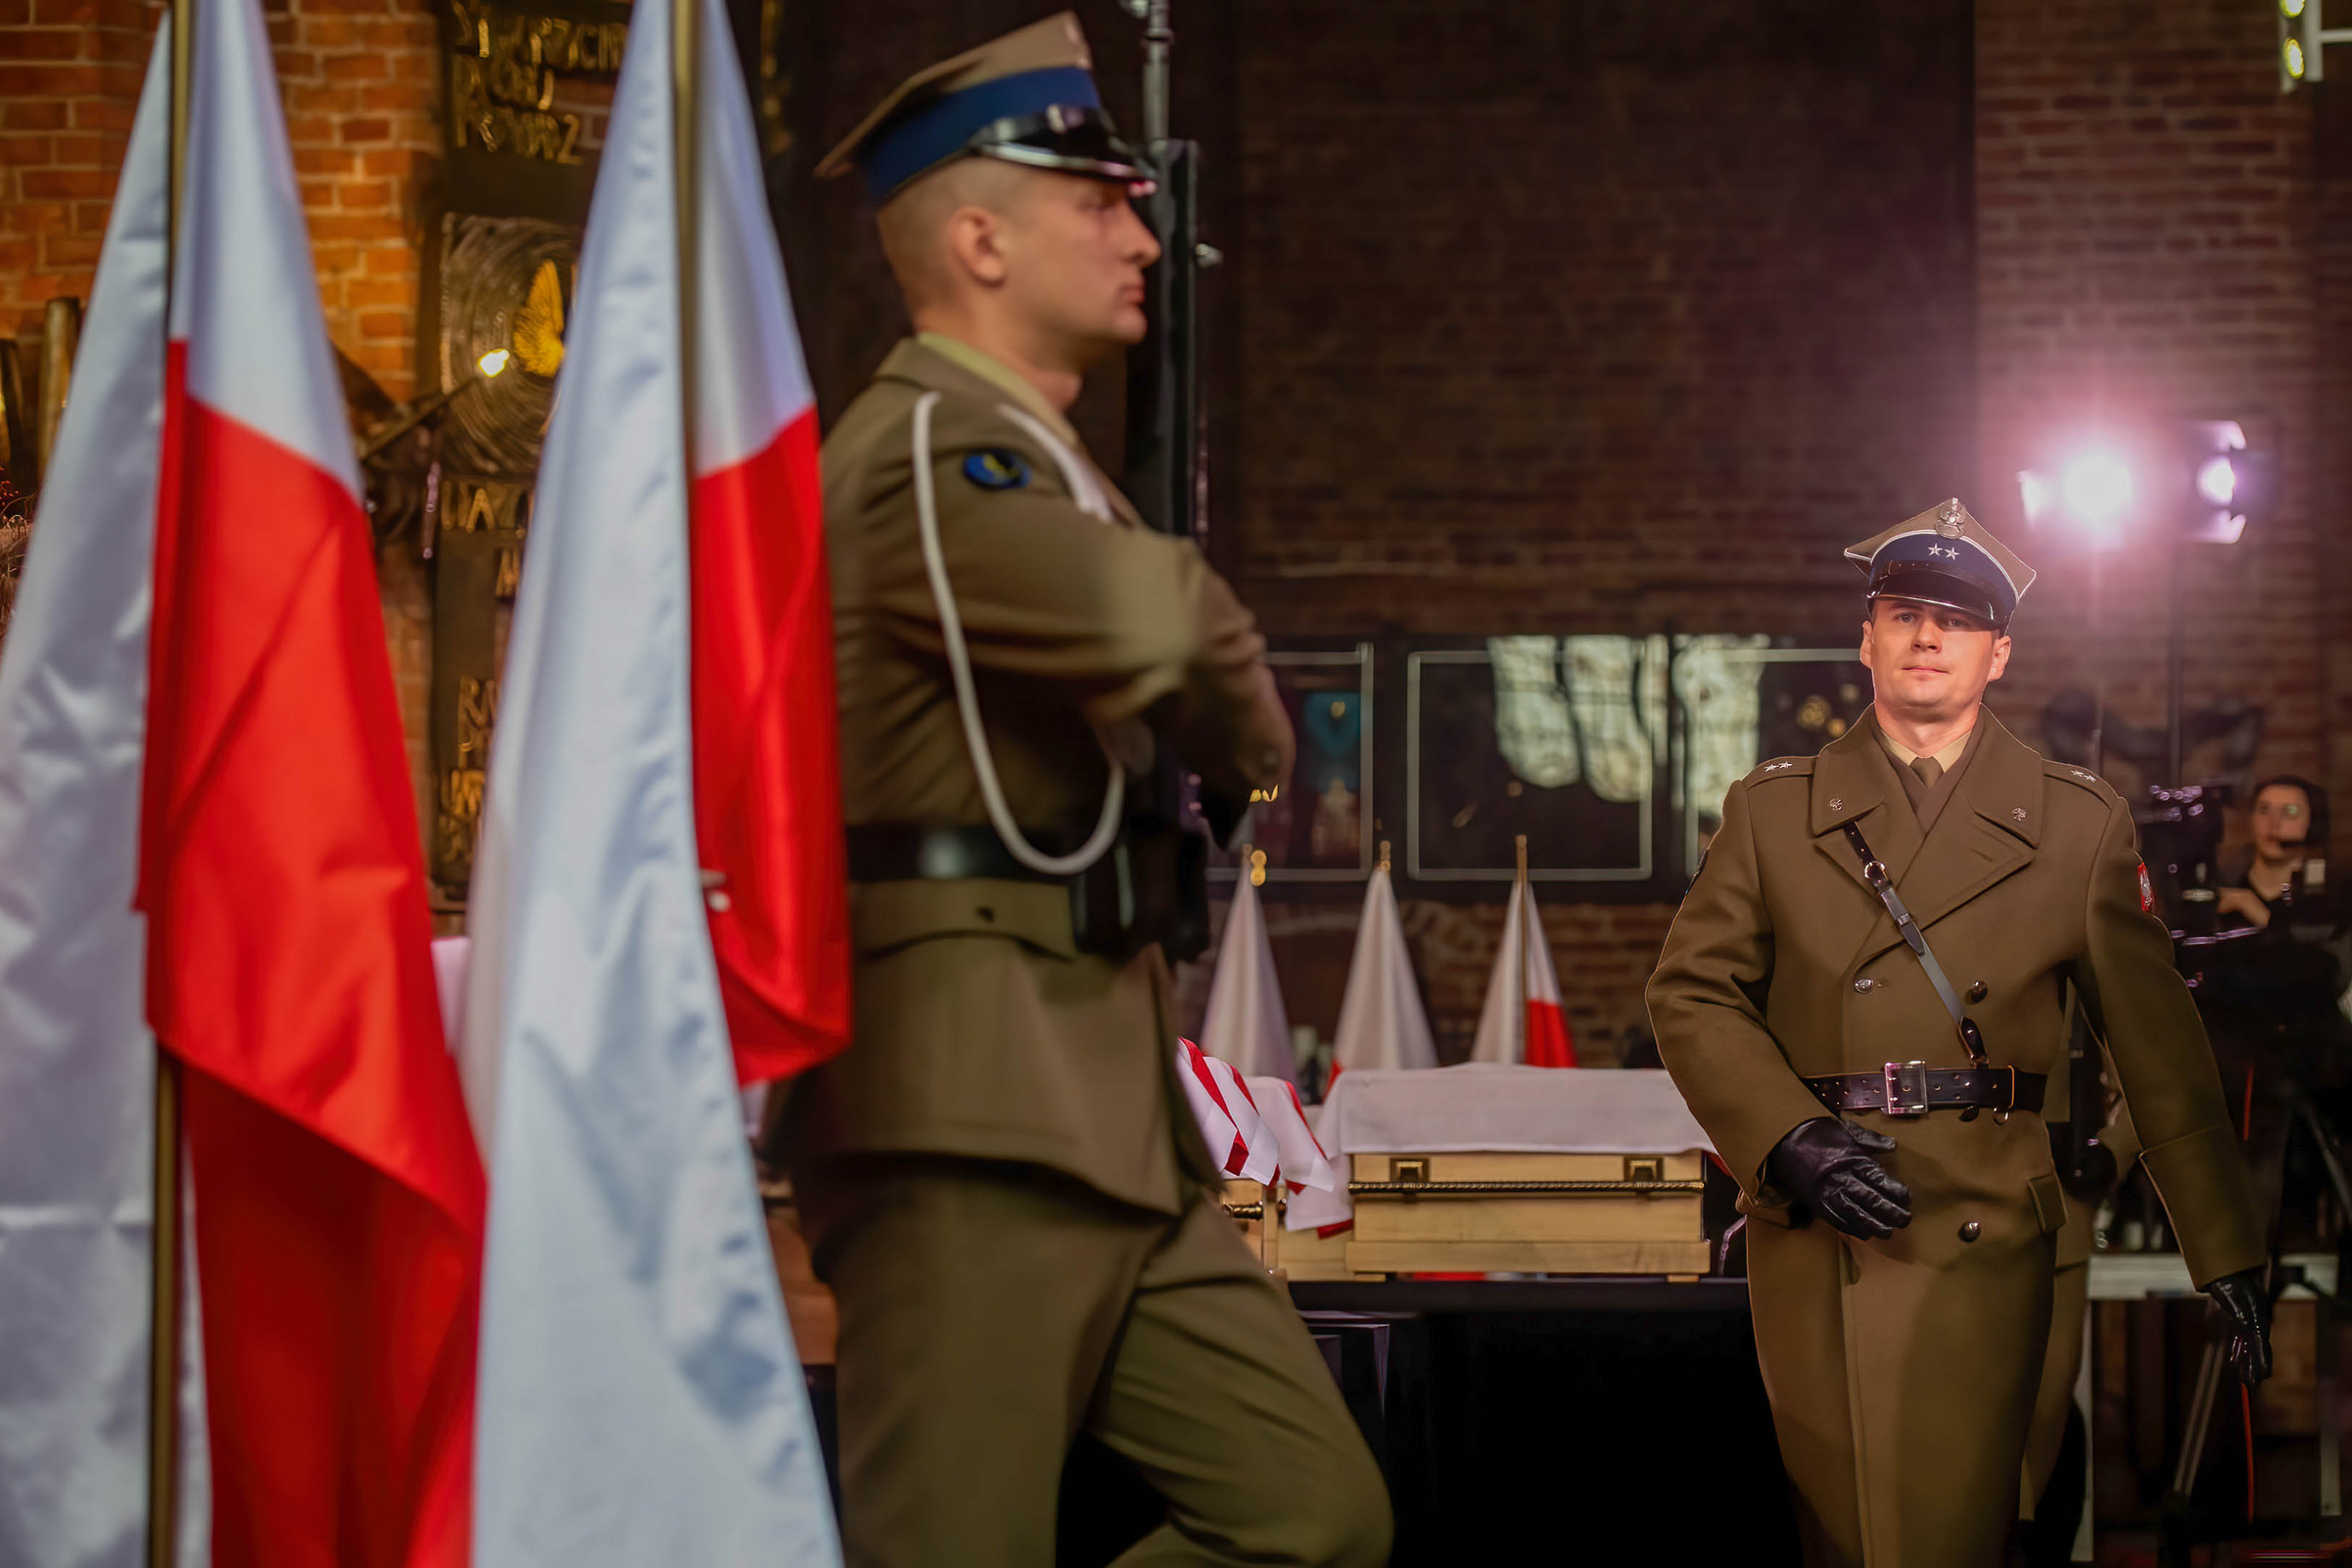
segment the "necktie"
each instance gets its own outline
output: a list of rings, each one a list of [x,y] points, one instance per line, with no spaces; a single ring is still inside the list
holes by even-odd
[[[1929,789],[1933,789],[1944,772],[1943,765],[1933,757],[1916,757],[1907,766]]]

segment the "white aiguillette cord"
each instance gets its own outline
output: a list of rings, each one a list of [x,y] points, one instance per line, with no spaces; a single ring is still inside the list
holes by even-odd
[[[1070,876],[1085,871],[1107,854],[1119,830],[1125,790],[1125,768],[1104,745],[1109,775],[1099,821],[1088,841],[1073,854],[1051,857],[1034,847],[1015,822],[1005,802],[982,720],[961,621],[947,573],[940,539],[930,435],[932,412],[943,394],[935,391],[925,392],[915,406],[912,423],[913,477],[921,548],[964,732],[989,821],[1011,854],[1024,866],[1046,876]],[[1074,497],[1086,493],[1069,471],[1068,457],[1051,441],[1045,444],[1062,467]]]

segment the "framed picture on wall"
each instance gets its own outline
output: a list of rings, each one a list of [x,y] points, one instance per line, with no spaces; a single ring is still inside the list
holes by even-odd
[[[1672,726],[1667,685],[1668,640],[1661,636],[1517,634],[1488,637],[1466,646],[1414,649],[1405,654],[1404,871],[1417,883],[1475,885],[1511,882],[1516,873],[1517,841],[1527,839],[1531,882],[1622,885],[1649,882],[1657,873],[1658,834]]]
[[[1677,637],[1673,647],[1673,688],[1685,735],[1676,791],[1680,809],[1683,864],[1695,870],[1720,821],[1721,806],[1727,789],[1768,758],[1814,754],[1860,720],[1873,701],[1869,675],[1852,647],[1788,645],[1793,641],[1761,635]]]
[[[1295,729],[1297,753],[1290,777],[1254,808],[1250,846],[1265,855],[1267,883],[1361,883],[1376,863],[1375,663],[1370,641],[1330,647],[1290,647],[1269,651],[1267,661]],[[1211,869],[1212,879],[1230,882],[1238,873],[1239,855],[1220,853]]]

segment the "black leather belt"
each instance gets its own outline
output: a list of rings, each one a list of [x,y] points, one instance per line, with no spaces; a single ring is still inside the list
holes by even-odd
[[[993,879],[1066,885],[1071,878],[1040,873],[1015,860],[992,828],[985,825],[922,827],[898,824],[850,825],[846,831],[848,880],[858,883],[928,880]],[[1048,835],[1031,834],[1032,841],[1047,853],[1062,852]]]
[[[2043,1107],[2047,1083],[2046,1075],[2021,1071],[2011,1066],[1988,1066],[1944,1070],[1916,1062],[1888,1062],[1879,1073],[1853,1073],[1804,1078],[1804,1082],[1827,1108],[1834,1112],[1875,1111],[1895,1116],[1916,1115],[1944,1109],[2023,1110],[2038,1113]]]

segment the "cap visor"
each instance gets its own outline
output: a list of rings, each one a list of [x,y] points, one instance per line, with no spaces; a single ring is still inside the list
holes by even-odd
[[[1987,590],[1963,578],[1933,570],[1913,569],[1890,571],[1871,587],[1865,598],[1872,601],[1885,599],[1902,600],[1962,612],[1998,630],[2007,622]]]

